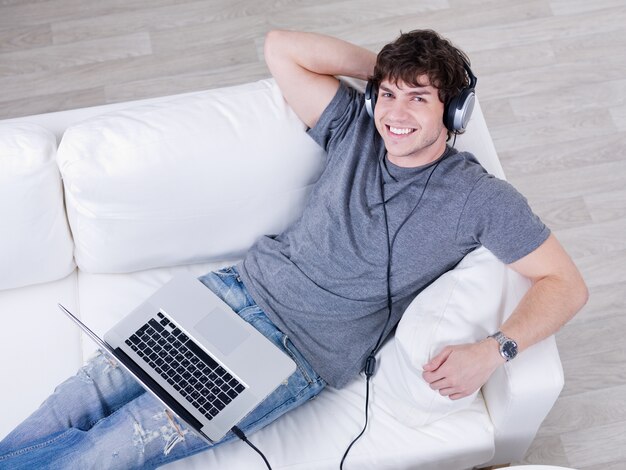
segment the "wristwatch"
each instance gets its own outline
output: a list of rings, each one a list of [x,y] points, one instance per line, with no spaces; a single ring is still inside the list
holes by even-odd
[[[499,331],[488,337],[493,338],[499,343],[499,351],[501,355],[507,362],[515,358],[518,352],[518,346],[516,342],[510,338],[506,336],[500,331]]]

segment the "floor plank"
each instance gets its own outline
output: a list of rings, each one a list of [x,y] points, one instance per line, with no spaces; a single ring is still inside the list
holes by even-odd
[[[18,26],[4,29],[0,29],[0,53],[27,50],[33,48],[37,48],[52,45],[52,33],[50,25],[43,25],[29,26],[24,27]]]
[[[588,465],[607,462],[626,461],[626,424],[622,422],[600,425],[598,426],[588,427],[569,433],[564,433],[561,437],[562,444],[571,466],[575,468],[580,468]],[[589,449],[594,446],[594,452],[590,454]]]
[[[67,45],[55,45],[5,53],[0,53],[0,77],[9,76],[19,77],[24,74],[49,71],[60,71],[60,69],[94,63],[148,55],[152,54],[151,40],[148,33],[140,32],[103,39],[84,41]]]
[[[504,149],[499,152],[500,159],[505,167],[514,177],[547,173],[555,174],[563,170],[570,170],[599,165],[606,163],[624,161],[622,150],[626,148],[626,131],[607,135],[595,136],[572,140],[565,143],[558,141],[550,142],[539,145],[532,144],[523,148],[512,150]],[[497,127],[500,123],[488,121],[491,127]],[[585,191],[580,191],[579,194],[587,195]],[[515,132],[515,128],[510,127],[511,131]]]

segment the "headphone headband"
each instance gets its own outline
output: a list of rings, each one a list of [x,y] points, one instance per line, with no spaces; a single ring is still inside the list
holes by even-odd
[[[464,59],[462,59],[464,68],[466,72],[470,82],[465,88],[471,89],[475,89],[477,82],[477,77],[476,77],[471,69],[470,64]]]

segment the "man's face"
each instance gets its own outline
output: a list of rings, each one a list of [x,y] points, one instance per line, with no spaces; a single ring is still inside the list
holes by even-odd
[[[402,167],[414,167],[426,164],[438,158],[444,152],[447,132],[443,123],[443,116],[444,106],[439,98],[437,89],[431,85],[427,77],[423,76],[418,79],[425,86],[413,87],[401,82],[395,83],[385,79],[381,82],[375,107],[375,123],[378,131],[383,138],[390,162]]]

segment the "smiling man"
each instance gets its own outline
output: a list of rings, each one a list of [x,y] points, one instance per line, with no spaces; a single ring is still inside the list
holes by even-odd
[[[480,342],[446,347],[425,366],[423,376],[433,389],[453,400],[464,397],[481,387],[497,367],[540,340],[554,333],[582,307],[588,294],[580,274],[560,244],[512,186],[488,174],[471,154],[459,152],[446,144],[449,137],[460,129],[445,110],[473,83],[466,56],[433,31],[415,31],[402,35],[377,54],[332,37],[307,33],[276,31],[267,35],[265,58],[288,103],[309,127],[309,135],[328,152],[325,169],[311,191],[301,217],[280,234],[261,237],[238,265],[199,278],[263,333],[276,340],[299,364],[296,372],[237,426],[246,433],[254,432],[321,392],[327,384],[339,389],[355,379],[363,368],[370,377],[376,348],[393,329],[414,297],[478,246],[485,246],[510,267],[533,280],[533,285],[501,330]],[[209,445],[189,431],[120,369],[99,355],[59,387],[38,410],[0,443],[0,468],[153,468],[207,449]],[[371,117],[363,95],[339,82],[337,75],[370,80],[377,99],[370,98]],[[167,429],[171,439],[137,446],[136,431],[155,436]],[[217,445],[236,437],[231,433]]]

